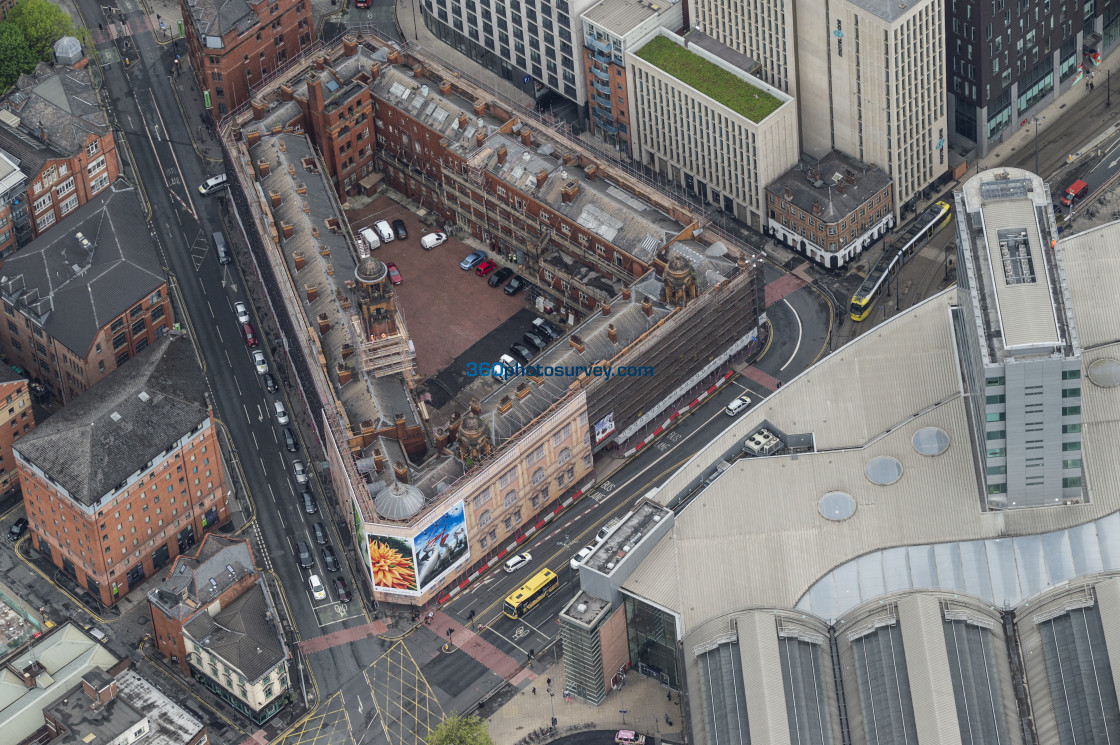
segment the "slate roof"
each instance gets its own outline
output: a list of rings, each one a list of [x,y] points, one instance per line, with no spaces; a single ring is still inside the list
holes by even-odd
[[[67,490],[72,498],[87,505],[94,504],[163,451],[203,423],[209,415],[205,394],[207,385],[190,338],[167,335],[98,382],[81,396],[17,441],[13,447],[20,457],[36,465],[55,482]]]
[[[184,634],[209,653],[219,657],[249,681],[255,682],[287,658],[287,649],[280,638],[271,601],[259,581],[213,616],[200,612],[184,626]]]
[[[144,712],[148,716],[150,729],[143,745],[185,745],[193,741],[206,724],[173,701],[154,685],[139,675],[135,670],[129,669],[116,678],[119,694],[130,702],[132,706]]]
[[[92,135],[105,135],[109,130],[109,122],[92,82],[88,68],[54,67],[42,62],[35,67],[34,73],[21,75],[16,84],[16,89],[3,100],[3,107],[18,116],[23,130],[30,133],[32,137],[41,139],[41,133],[45,133],[47,142],[67,156],[72,155],[85,147],[87,139]],[[7,122],[5,129],[12,126]]]
[[[247,540],[231,538],[208,532],[201,543],[190,553],[178,556],[162,583],[148,593],[149,600],[166,613],[181,620],[190,616],[247,574],[254,572],[252,553]],[[233,567],[232,575],[227,567]]]
[[[148,231],[143,227],[146,219],[135,190],[121,179],[64,218],[66,227],[52,230],[34,240],[4,262],[0,279],[0,295],[41,324],[46,332],[80,357],[84,357],[101,329],[162,286],[166,279]],[[80,232],[89,243],[87,248],[75,236]]]
[[[223,37],[231,30],[236,29],[240,36],[261,23],[260,19],[246,0],[187,0],[190,14],[201,35]]]
[[[834,149],[819,160],[803,155],[798,163],[765,188],[767,192],[791,202],[805,212],[810,213],[814,205],[819,203],[822,208],[820,218],[827,222],[836,222],[855,211],[891,182],[891,178],[877,166],[867,164]],[[854,184],[843,181],[846,176],[853,178]],[[786,197],[786,188],[793,194],[791,199]],[[813,184],[818,182],[822,184],[818,187]],[[843,193],[837,187],[838,182]]]
[[[84,743],[113,743],[146,717],[128,702],[119,696],[100,706],[91,706],[95,702],[83,691],[83,687],[80,683],[64,693],[42,712],[66,729],[56,741],[57,745],[80,745]]]

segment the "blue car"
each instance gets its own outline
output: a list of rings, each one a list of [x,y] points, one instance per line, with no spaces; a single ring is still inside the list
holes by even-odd
[[[461,269],[468,271],[475,267],[486,258],[485,252],[481,250],[476,250],[467,256],[460,264]]]

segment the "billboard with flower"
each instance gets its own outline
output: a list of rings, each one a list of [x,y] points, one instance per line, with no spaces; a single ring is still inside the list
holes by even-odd
[[[468,544],[465,526],[465,516],[464,501],[459,501],[416,536],[413,540],[413,549],[416,560],[418,585],[422,589],[461,564],[468,558]]]
[[[407,541],[401,538],[371,534],[367,534],[372,580],[376,590],[385,591],[415,593],[418,589],[416,568],[411,547]]]

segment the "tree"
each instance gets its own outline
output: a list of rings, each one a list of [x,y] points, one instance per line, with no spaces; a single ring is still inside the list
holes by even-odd
[[[475,716],[464,717],[456,716],[445,719],[431,732],[427,741],[427,745],[495,745],[488,733],[485,722],[482,718]]]
[[[3,21],[0,25],[0,93],[6,92],[17,81],[20,74],[33,72],[37,59],[31,50],[21,30],[13,24]]]
[[[21,30],[35,58],[42,61],[51,61],[53,43],[63,36],[73,35],[75,31],[70,16],[48,0],[21,0],[8,11],[6,22],[13,24]]]

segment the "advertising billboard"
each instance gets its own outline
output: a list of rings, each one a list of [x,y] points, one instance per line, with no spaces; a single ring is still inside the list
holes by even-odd
[[[418,589],[416,568],[411,547],[406,540],[396,537],[367,534],[372,580],[375,590],[402,593],[415,594]]]
[[[418,588],[422,590],[448,572],[465,562],[469,557],[469,549],[465,525],[465,515],[464,502],[460,500],[413,539],[413,547],[416,563],[416,573]]]
[[[594,425],[595,441],[596,445],[613,433],[615,429],[614,416],[613,410]]]

